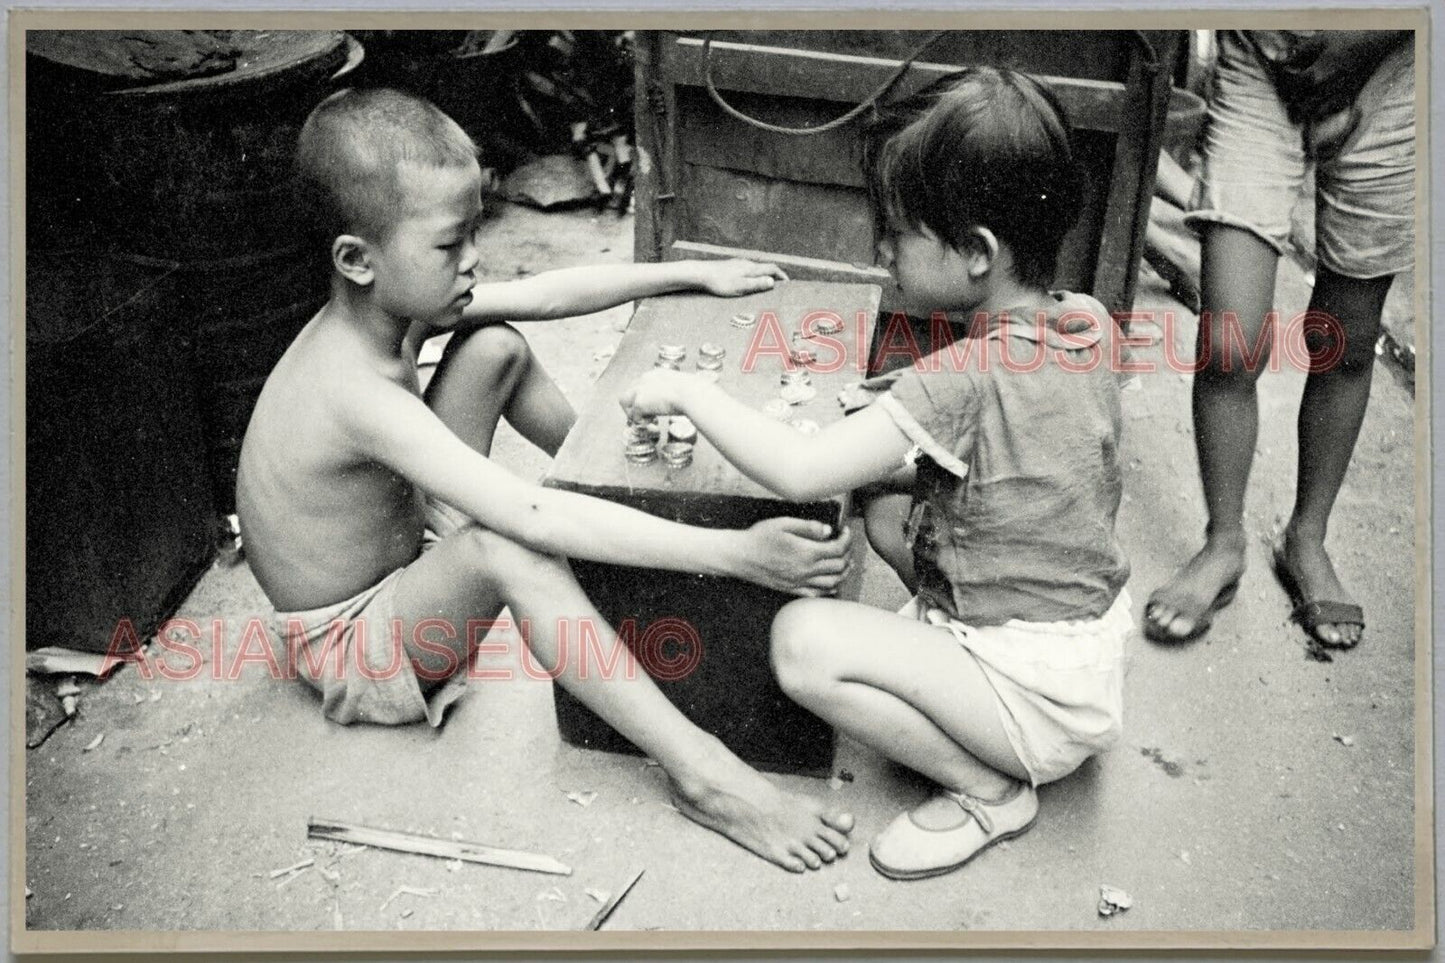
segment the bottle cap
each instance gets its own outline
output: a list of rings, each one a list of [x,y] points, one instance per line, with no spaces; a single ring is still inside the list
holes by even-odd
[[[668,466],[677,468],[686,467],[691,464],[694,448],[694,444],[678,441],[674,441],[661,446],[660,450],[663,460]]]
[[[790,405],[798,405],[807,403],[816,397],[816,390],[811,384],[797,383],[791,383],[783,387],[779,394],[781,400]]]
[[[625,452],[625,456],[628,462],[636,464],[647,464],[653,461],[657,453],[657,445],[652,442],[639,442],[641,443],[627,444]]]
[[[676,415],[669,418],[668,435],[670,439],[677,442],[694,443],[697,437],[697,428],[686,416]]]

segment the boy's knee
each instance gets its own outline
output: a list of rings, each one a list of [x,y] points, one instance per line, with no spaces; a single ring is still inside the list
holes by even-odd
[[[821,636],[819,628],[827,603],[816,599],[799,599],[786,604],[774,619],[771,629],[770,657],[774,675],[785,692],[794,695],[811,687],[823,676],[823,659],[818,649]]]
[[[459,360],[466,363],[468,367],[492,370],[503,373],[519,370],[531,360],[530,346],[523,335],[510,324],[499,322],[479,327],[474,330],[456,333],[446,347],[447,362],[455,363]]]

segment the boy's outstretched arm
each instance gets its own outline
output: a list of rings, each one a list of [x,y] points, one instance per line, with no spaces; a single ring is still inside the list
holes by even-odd
[[[683,290],[700,290],[721,296],[733,297],[771,289],[776,281],[788,278],[778,266],[739,259],[712,261],[677,261],[653,263],[585,266],[550,271],[520,280],[477,284],[472,288],[473,300],[463,311],[463,324],[507,320],[513,321],[544,320],[577,316],[602,310],[633,300]]]
[[[641,415],[685,414],[724,456],[750,478],[791,501],[806,501],[850,490],[890,478],[899,468],[912,442],[885,412],[875,404],[812,435],[806,435],[736,400],[710,381],[693,374],[656,370],[643,375],[620,399],[623,408]]]
[[[528,483],[506,471],[456,437],[418,397],[388,381],[349,393],[346,420],[361,454],[384,465],[427,492],[468,514],[487,528],[539,552],[610,563],[734,577],[795,595],[816,596],[831,592],[845,575],[849,533],[830,539],[826,523],[787,518],[769,519],[745,530],[705,529],[678,524],[608,501]]]

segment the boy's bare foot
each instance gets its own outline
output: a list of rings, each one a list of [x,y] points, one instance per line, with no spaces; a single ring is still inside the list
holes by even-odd
[[[1286,584],[1296,606],[1296,620],[1321,643],[1329,646],[1352,647],[1360,642],[1363,632],[1363,622],[1325,621],[1330,612],[1341,612],[1334,619],[1350,613],[1341,610],[1352,608],[1359,614],[1358,605],[1340,581],[1325,550],[1322,538],[1309,537],[1292,528],[1286,528],[1275,544],[1276,569],[1283,569],[1282,579],[1294,584]],[[1314,618],[1303,617],[1311,602],[1317,606]]]
[[[795,873],[818,868],[848,852],[848,834],[855,824],[850,814],[827,810],[821,802],[782,791],[719,744],[709,757],[695,764],[693,775],[671,779],[674,802],[680,812],[702,825],[716,831],[763,858]]]
[[[1244,558],[1247,537],[1241,531],[1207,535],[1205,546],[1164,585],[1155,590],[1146,606],[1144,618],[1144,631],[1149,638],[1161,642],[1181,642],[1195,638],[1207,631],[1216,612],[1231,602],[1245,567]]]

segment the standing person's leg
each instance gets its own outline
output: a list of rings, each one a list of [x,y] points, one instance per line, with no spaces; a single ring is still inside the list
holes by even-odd
[[[1243,525],[1243,508],[1258,432],[1257,380],[1267,363],[1272,333],[1264,323],[1272,308],[1278,256],[1274,248],[1251,231],[1220,224],[1206,226],[1202,243],[1201,312],[1197,351],[1205,360],[1193,380],[1192,407],[1196,449],[1208,518],[1205,546],[1150,598],[1145,614],[1145,632],[1158,641],[1188,640],[1208,628],[1213,611],[1230,601],[1242,573],[1247,539]]]
[[[426,393],[426,402],[452,431],[483,454],[489,454],[498,419],[505,418],[519,434],[551,456],[555,455],[575,421],[575,411],[530,348],[524,336],[510,325],[498,322],[452,336]]]
[[[1342,621],[1356,603],[1341,583],[1324,548],[1328,522],[1349,465],[1368,402],[1383,305],[1393,277],[1362,280],[1347,278],[1320,266],[1309,312],[1330,318],[1332,331],[1310,344],[1312,356],[1321,363],[1307,378],[1298,418],[1299,451],[1295,506],[1277,550],[1277,563],[1295,587],[1302,603],[1331,601],[1347,608],[1319,611],[1326,618],[1341,618],[1342,622],[1320,621],[1310,629],[1325,644],[1347,646],[1359,643],[1363,624]]]
[[[464,662],[469,654],[466,625],[494,617],[507,605],[516,625],[529,627],[524,640],[539,665],[596,714],[659,763],[669,778],[677,808],[690,818],[726,836],[765,859],[796,872],[818,867],[846,851],[852,816],[825,808],[820,802],[781,791],[681,714],[640,667],[630,676],[620,669],[611,672],[584,660],[580,642],[586,630],[595,635],[602,659],[625,652],[625,646],[585,597],[565,560],[538,554],[473,524],[441,540],[402,573],[395,587],[394,616],[401,620],[407,654],[421,677],[435,679]],[[430,626],[427,646],[418,646],[412,632],[420,622]]]
[[[1414,263],[1415,136],[1414,53],[1410,40],[1386,53],[1349,109],[1315,123],[1310,129],[1311,149],[1318,159],[1316,202],[1316,243],[1319,265],[1310,310],[1330,319],[1332,331],[1309,346],[1316,363],[1307,381],[1299,415],[1299,467],[1294,510],[1276,554],[1276,567],[1296,603],[1295,620],[1326,645],[1353,646],[1363,637],[1363,612],[1340,582],[1325,551],[1324,540],[1330,515],[1347,471],[1367,405],[1384,302],[1394,276]]]
[[[1203,366],[1193,377],[1192,404],[1196,448],[1208,517],[1205,547],[1153,593],[1145,609],[1144,632],[1155,641],[1174,642],[1196,637],[1209,628],[1214,612],[1231,601],[1244,567],[1243,506],[1258,427],[1256,381],[1267,359],[1272,332],[1261,333],[1271,311],[1278,258],[1290,233],[1290,216],[1305,175],[1303,131],[1290,120],[1252,38],[1242,31],[1218,31],[1219,52],[1195,203],[1185,222],[1201,230],[1201,312],[1198,347]]]

